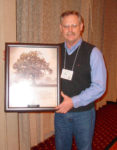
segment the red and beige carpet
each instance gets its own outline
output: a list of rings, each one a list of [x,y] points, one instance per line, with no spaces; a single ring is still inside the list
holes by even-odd
[[[96,123],[94,136],[93,143],[93,150],[117,150],[117,103],[108,103],[107,105],[99,109],[96,114]],[[31,150],[55,150],[55,141],[54,134],[53,136],[46,140],[42,143],[41,143],[37,146],[31,148]],[[75,141],[73,138],[72,150],[77,150],[75,143]]]

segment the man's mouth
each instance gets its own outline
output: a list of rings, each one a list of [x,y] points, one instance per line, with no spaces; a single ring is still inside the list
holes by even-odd
[[[74,37],[75,33],[73,32],[69,32],[68,31],[67,36],[69,36],[73,35]]]

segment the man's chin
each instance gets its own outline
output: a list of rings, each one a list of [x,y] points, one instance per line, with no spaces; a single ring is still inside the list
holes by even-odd
[[[75,43],[77,41],[73,39],[68,39],[67,42],[70,43]]]

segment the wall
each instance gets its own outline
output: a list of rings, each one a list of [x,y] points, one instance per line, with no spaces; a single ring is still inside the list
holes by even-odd
[[[117,16],[116,18],[117,10],[117,1],[115,0],[105,0],[104,18],[104,36],[103,51],[105,58],[106,63],[108,72],[108,86],[107,93],[105,97],[108,101],[117,101]]]
[[[6,113],[4,111],[4,58],[5,42],[11,42],[16,41],[16,1],[14,0],[0,0],[0,150],[10,150],[14,149],[17,150],[19,146],[18,143],[18,129],[17,116],[17,112],[16,114]]]

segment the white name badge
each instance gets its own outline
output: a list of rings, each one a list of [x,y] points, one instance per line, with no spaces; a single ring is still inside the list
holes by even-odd
[[[62,69],[61,78],[68,80],[72,80],[73,75],[73,71],[65,69]]]

